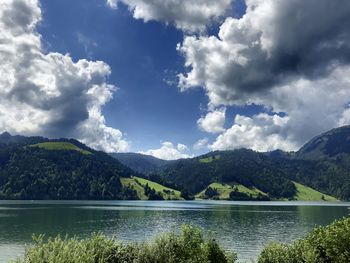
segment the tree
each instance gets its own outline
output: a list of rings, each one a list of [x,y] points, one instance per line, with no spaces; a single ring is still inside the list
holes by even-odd
[[[180,196],[186,200],[193,200],[194,198],[194,196],[190,195],[189,191],[187,189],[183,189],[181,190],[181,194]]]
[[[205,191],[205,193],[204,193],[207,198],[212,198],[219,195],[219,194],[216,188],[208,187]]]

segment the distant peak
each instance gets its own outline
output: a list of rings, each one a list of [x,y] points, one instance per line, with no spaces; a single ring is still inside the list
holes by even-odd
[[[0,136],[6,137],[4,136],[8,137],[12,137],[12,135],[8,132],[6,131],[0,134]]]

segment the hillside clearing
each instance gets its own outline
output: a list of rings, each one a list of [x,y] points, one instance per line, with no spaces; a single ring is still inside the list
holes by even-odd
[[[333,197],[326,194],[324,194],[311,188],[306,186],[299,183],[293,182],[295,185],[297,189],[297,194],[295,197],[296,200],[303,201],[323,201],[321,200],[328,201],[338,201],[337,199]]]
[[[91,152],[84,150],[73,144],[69,142],[43,142],[45,143],[41,143],[30,145],[30,147],[36,147],[41,148],[47,150],[72,150],[77,151],[83,154],[91,154]]]
[[[140,199],[142,200],[146,200],[148,199],[144,192],[144,187],[147,183],[150,188],[155,190],[156,192],[160,192],[165,200],[182,200],[181,194],[180,191],[175,190],[173,189],[143,178],[142,178],[134,176],[130,178],[121,178],[122,185],[127,187],[129,186],[133,187],[137,192]]]
[[[239,192],[244,193],[253,197],[257,197],[259,193],[262,195],[266,195],[267,194],[263,192],[258,189],[254,188],[250,188],[243,186],[244,185],[234,183],[230,184],[218,183],[216,182],[211,184],[206,188],[195,196],[197,197],[195,198],[202,199],[205,197],[205,191],[210,187],[214,189],[216,189],[219,194],[217,199],[228,200],[230,195],[230,194],[234,189],[235,186]]]

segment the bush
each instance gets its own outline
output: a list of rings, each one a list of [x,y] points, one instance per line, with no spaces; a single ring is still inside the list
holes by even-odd
[[[59,237],[45,241],[43,236],[36,237],[34,240],[36,244],[25,252],[24,260],[17,260],[16,263],[231,263],[236,262],[238,256],[234,253],[226,253],[218,244],[214,239],[203,237],[202,232],[197,228],[190,226],[183,226],[179,235],[173,232],[161,235],[151,242],[124,244],[114,239],[108,238],[101,234],[93,234],[91,238],[80,240],[76,238],[63,238]],[[350,218],[340,220],[336,221],[329,226],[316,228],[303,239],[297,241],[290,245],[273,243],[265,247],[258,258],[258,263],[317,263],[350,262]]]
[[[236,254],[232,253],[231,254],[225,253],[215,240],[208,238],[204,238],[201,231],[197,228],[190,226],[183,226],[179,235],[173,232],[159,236],[154,241],[146,243],[123,244],[114,239],[108,238],[101,234],[94,234],[91,238],[80,240],[76,238],[65,238],[63,239],[59,236],[53,239],[44,240],[43,236],[35,237],[35,246],[27,250],[23,261],[19,260],[16,263],[49,263],[53,262],[58,263],[147,263],[232,263],[237,259]]]
[[[315,229],[304,238],[295,242],[291,245],[288,245],[273,243],[264,248],[260,255],[258,262],[261,263],[296,263],[303,262],[307,263],[345,262],[350,262],[350,218],[344,218],[346,219],[338,220],[326,227],[319,227]]]
[[[186,189],[182,189],[181,192],[180,196],[186,200],[193,200],[195,199],[193,195],[191,195],[189,191]]]

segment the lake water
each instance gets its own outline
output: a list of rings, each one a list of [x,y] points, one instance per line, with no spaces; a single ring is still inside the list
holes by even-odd
[[[125,241],[136,241],[149,240],[159,233],[177,229],[183,224],[192,224],[200,227],[207,231],[212,231],[217,240],[228,250],[235,250],[239,255],[239,259],[244,262],[256,258],[262,247],[269,242],[274,241],[290,242],[303,236],[316,225],[327,225],[335,219],[350,215],[350,203],[300,202],[246,202],[212,201],[91,201],[56,201],[0,201],[0,262],[4,262],[22,255],[26,246],[31,244],[31,237],[33,233],[38,234],[44,233],[48,236],[63,235],[67,234],[82,237],[87,237],[93,232],[102,232],[109,236],[114,236]]]

